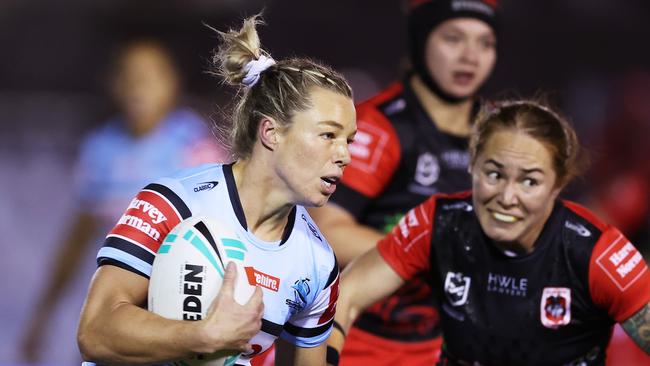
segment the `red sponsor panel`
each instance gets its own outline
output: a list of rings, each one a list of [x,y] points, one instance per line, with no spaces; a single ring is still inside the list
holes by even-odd
[[[269,275],[255,269],[249,266],[245,268],[249,284],[254,286],[257,285],[268,289],[277,292],[279,289],[280,283],[280,279],[277,277]]]
[[[589,279],[590,292],[595,303],[603,306],[614,320],[620,322],[625,320],[650,301],[650,273],[647,266],[640,253],[618,229],[610,228],[603,234],[594,248],[590,264]]]
[[[336,304],[338,299],[339,293],[339,280],[340,276],[337,276],[336,280],[332,284],[330,287],[330,291],[329,302],[328,306],[325,312],[321,316],[318,321],[318,325],[324,324],[334,318],[335,313],[336,309]]]
[[[601,254],[596,258],[596,263],[617,287],[620,291],[624,291],[632,285],[647,269],[641,253],[621,234],[609,244]]]
[[[145,247],[155,253],[167,235],[181,220],[180,216],[168,200],[158,193],[153,191],[143,190],[132,200],[127,209],[118,221],[118,222],[108,235],[120,236],[137,243]]]

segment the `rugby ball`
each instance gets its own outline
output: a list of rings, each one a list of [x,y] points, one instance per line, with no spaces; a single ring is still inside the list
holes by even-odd
[[[230,262],[235,262],[237,270],[234,293],[234,300],[243,305],[249,300],[255,289],[248,281],[244,268],[248,248],[227,226],[212,218],[203,216],[189,218],[181,222],[168,234],[158,250],[154,261],[148,289],[148,309],[153,312],[166,318],[191,321],[201,320],[205,317],[208,309],[221,288],[226,266]],[[198,355],[179,364],[197,366],[229,366],[234,364],[240,354],[218,352],[210,355]]]

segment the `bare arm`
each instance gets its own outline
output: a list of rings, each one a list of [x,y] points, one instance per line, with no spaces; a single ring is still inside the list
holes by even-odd
[[[648,303],[636,313],[626,320],[621,323],[622,327],[626,332],[635,342],[638,346],[648,354],[650,354],[650,303]]]
[[[49,327],[52,314],[62,294],[73,276],[89,246],[92,237],[96,229],[97,223],[95,217],[89,213],[81,212],[75,216],[71,222],[63,242],[59,244],[60,248],[57,252],[51,265],[51,275],[44,281],[43,290],[36,302],[35,307],[21,345],[21,351],[26,362],[36,362],[40,360],[43,337]]]
[[[354,217],[348,211],[335,204],[331,203],[319,208],[313,208],[309,210],[310,214],[324,234],[336,253],[339,264],[343,267],[347,265],[353,260],[370,249],[375,247],[377,242],[384,236],[381,232],[371,227],[358,223]]]
[[[257,288],[250,301],[245,305],[239,305],[233,299],[235,268],[232,264],[227,268],[222,287],[220,292],[213,302],[205,319],[194,322],[165,319],[142,308],[146,305],[148,285],[148,280],[142,276],[117,267],[108,265],[100,267],[94,277],[82,312],[77,336],[80,349],[84,359],[97,362],[134,364],[160,362],[186,357],[196,353],[210,354],[222,350],[231,350],[245,352],[251,350],[248,342],[260,329],[263,310],[261,289]]]
[[[276,359],[275,366],[325,366],[326,364],[325,358],[326,352],[326,342],[316,347],[308,348],[295,346],[283,341],[276,343]],[[284,354],[289,354],[293,356],[289,358],[283,357]]]
[[[360,313],[372,304],[389,295],[403,285],[404,281],[385,261],[376,248],[374,248],[364,254],[348,266],[341,275],[340,294],[337,304],[335,321],[340,324],[347,333],[353,322]],[[343,347],[344,335],[335,328],[328,341],[328,345],[335,348],[339,353]]]

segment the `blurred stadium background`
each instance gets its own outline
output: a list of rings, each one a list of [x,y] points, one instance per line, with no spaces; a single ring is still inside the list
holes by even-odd
[[[18,341],[47,273],[67,220],[75,208],[72,189],[72,170],[79,143],[84,134],[115,112],[105,90],[105,75],[113,45],[123,37],[140,29],[163,37],[170,41],[179,59],[186,83],[185,100],[207,117],[226,96],[217,80],[204,73],[216,37],[201,22],[220,28],[239,25],[239,20],[262,9],[268,25],[260,29],[263,45],[275,56],[305,55],[328,62],[349,76],[357,100],[365,99],[399,76],[404,65],[405,43],[405,23],[400,0],[312,1],[284,0],[104,0],[86,1],[0,0],[0,257],[0,365],[20,364]],[[644,0],[501,0],[502,20],[499,42],[500,55],[495,72],[484,91],[485,96],[512,95],[531,96],[544,92],[569,115],[593,153],[594,163],[607,156],[614,166],[633,161],[632,170],[641,172],[641,193],[628,199],[639,204],[645,220],[635,233],[638,245],[648,250],[648,199],[650,124],[650,2]],[[64,299],[57,307],[56,318],[47,336],[45,365],[75,365],[79,359],[74,338],[79,308],[94,267],[94,249]],[[573,191],[576,198],[588,200],[590,185],[586,183]],[[631,148],[619,156],[616,142]],[[608,165],[604,174],[618,174]],[[622,195],[626,190],[625,185],[617,187]]]

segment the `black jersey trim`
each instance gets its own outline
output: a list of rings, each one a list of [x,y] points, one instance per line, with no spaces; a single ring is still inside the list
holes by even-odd
[[[289,238],[293,230],[295,222],[297,210],[295,206],[294,206],[289,215],[287,224],[286,225],[284,229],[282,234],[282,238],[280,244],[281,245],[288,241]]]
[[[223,164],[223,171],[232,207],[237,218],[240,224],[243,228],[247,230],[247,224],[246,220],[237,189],[232,169],[233,163],[229,164]]]
[[[143,189],[147,190],[151,190],[156,192],[162,195],[171,202],[174,207],[179,213],[181,215],[182,219],[186,219],[191,216],[191,212],[187,205],[183,201],[178,195],[169,188],[163,185],[154,183],[148,185]]]
[[[276,323],[270,321],[263,318],[262,319],[262,323],[261,330],[276,337],[279,337],[282,332],[283,328],[283,325]]]
[[[194,227],[207,239],[214,251],[217,255],[221,264],[222,267],[225,268],[225,265],[221,256],[221,254],[218,249],[214,238],[213,237],[204,222],[200,221],[195,224]]]
[[[246,230],[248,229],[246,220],[240,198],[237,189],[232,169],[233,163],[223,165],[223,170],[230,199],[234,212],[241,226]],[[282,234],[282,238],[280,242],[280,245],[284,244],[289,239],[294,227],[296,215],[296,207],[294,206],[289,215],[287,224],[284,229]]]
[[[108,236],[104,243],[104,247],[111,247],[119,250],[129,254],[149,264],[153,263],[155,255],[139,246],[133,244],[133,243],[121,238],[113,236]]]
[[[299,337],[308,338],[317,336],[325,333],[328,329],[332,327],[333,319],[328,322],[318,327],[314,328],[305,328],[296,326],[290,323],[286,323],[284,326],[284,330],[290,334],[295,337]]]
[[[106,265],[112,265],[123,269],[128,271],[139,275],[147,279],[151,278],[147,275],[127,265],[126,264],[108,257],[99,257],[97,260],[98,267],[100,267]]]
[[[337,260],[335,255],[334,262],[334,266],[332,270],[324,287],[324,289],[328,288],[335,280],[337,277],[339,273],[339,268]]]
[[[349,187],[344,184],[338,184],[335,193],[330,198],[330,202],[331,202],[343,208],[351,214],[358,220],[362,218],[365,208],[370,199],[370,198]]]

